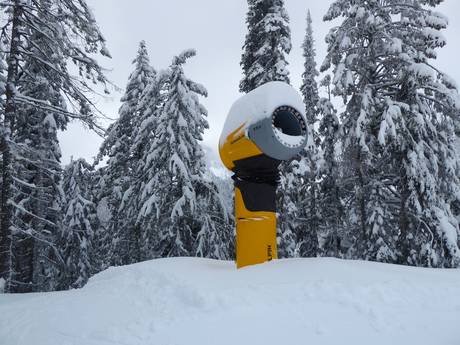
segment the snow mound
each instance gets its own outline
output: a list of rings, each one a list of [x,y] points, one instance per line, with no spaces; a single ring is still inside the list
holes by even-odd
[[[5,345],[103,345],[112,344],[137,345],[252,344],[355,344],[416,344],[459,345],[458,321],[460,317],[460,271],[423,269],[363,262],[355,262],[332,259],[301,259],[281,260],[236,271],[234,263],[192,258],[174,258],[157,260],[129,266],[109,269],[92,278],[83,289],[56,293],[17,295],[0,295],[0,344]]]

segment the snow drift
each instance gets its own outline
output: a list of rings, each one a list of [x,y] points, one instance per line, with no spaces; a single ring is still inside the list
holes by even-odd
[[[460,345],[460,270],[437,270],[331,259],[298,259],[274,261],[268,264],[236,270],[234,263],[192,258],[174,258],[157,260],[129,266],[109,269],[92,278],[83,289],[56,293],[17,295],[0,295],[0,344],[5,345],[103,345],[112,344],[135,345],[252,344],[367,344],[417,344]]]

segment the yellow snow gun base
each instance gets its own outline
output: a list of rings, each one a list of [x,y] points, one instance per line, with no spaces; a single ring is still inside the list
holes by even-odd
[[[275,212],[269,212],[259,211],[253,212],[248,210],[245,205],[240,188],[235,188],[235,205],[236,227],[236,262],[237,268],[263,263],[277,258],[276,225],[276,216]]]

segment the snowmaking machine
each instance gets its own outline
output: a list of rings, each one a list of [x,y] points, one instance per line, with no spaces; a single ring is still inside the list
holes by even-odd
[[[235,190],[236,248],[236,260],[237,268],[265,262],[277,258],[276,224],[276,190],[279,179],[279,166],[281,162],[290,160],[304,149],[307,143],[307,124],[305,118],[304,105],[298,92],[288,84],[281,82],[269,82],[243,96],[234,103],[227,117],[219,142],[219,151],[221,159],[226,167],[234,173],[233,177]]]

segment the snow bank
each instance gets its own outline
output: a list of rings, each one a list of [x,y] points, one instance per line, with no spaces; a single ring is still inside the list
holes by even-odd
[[[5,345],[105,345],[112,344],[135,345],[189,345],[208,344],[212,345],[329,344],[377,344],[458,345],[460,341],[458,322],[460,318],[460,271],[423,269],[363,262],[353,262],[330,259],[305,259],[281,260],[236,271],[234,263],[190,258],[176,258],[152,261],[130,266],[109,269],[92,278],[85,288],[68,292],[21,295],[0,295],[0,344]]]
[[[219,143],[222,146],[229,134],[245,124],[245,129],[251,125],[265,118],[270,117],[277,108],[283,106],[291,106],[299,112],[305,118],[304,104],[300,95],[292,86],[283,82],[276,81],[269,82],[261,86],[238,99],[232,106],[225,122]]]

